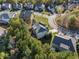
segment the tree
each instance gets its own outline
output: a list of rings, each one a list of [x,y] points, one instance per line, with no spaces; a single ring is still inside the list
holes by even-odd
[[[6,59],[4,58],[8,59],[8,53],[2,52],[0,52],[0,59]]]
[[[57,5],[58,4],[67,3],[69,1],[67,0],[56,0]]]
[[[35,57],[35,59],[47,59],[47,55],[45,54],[36,54]]]
[[[48,0],[41,0],[42,3],[48,3],[50,1]]]
[[[76,15],[73,15],[73,14],[69,16],[68,19],[69,23],[68,21],[69,25],[69,28],[74,29],[72,28],[77,28],[75,27]]]
[[[0,4],[1,3],[5,2],[5,0],[0,0]]]
[[[39,40],[35,38],[32,37],[30,33],[27,25],[24,21],[19,19],[20,18],[14,18],[14,19],[10,21],[9,25],[8,34],[7,32],[8,36],[7,34],[8,39],[10,39],[14,37],[15,35],[16,44],[16,48],[18,48],[18,53],[17,51],[18,57],[18,59],[65,59],[65,57],[70,58],[68,57],[70,53],[65,54],[65,52],[61,53],[63,52],[56,52],[54,51],[53,53],[51,49],[50,51],[50,45],[48,44],[44,44]],[[72,54],[72,52],[70,56],[74,55]],[[74,56],[73,58],[75,58]]]
[[[56,6],[55,9],[56,7],[56,12],[59,13],[63,13],[64,9],[64,7],[60,5],[61,6]]]
[[[7,2],[12,3],[18,3],[18,0],[6,0]]]

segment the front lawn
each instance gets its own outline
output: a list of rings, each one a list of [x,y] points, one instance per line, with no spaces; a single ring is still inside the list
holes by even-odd
[[[37,22],[39,22],[43,24],[47,27],[49,27],[48,20],[48,18],[42,16],[34,15],[34,20]]]

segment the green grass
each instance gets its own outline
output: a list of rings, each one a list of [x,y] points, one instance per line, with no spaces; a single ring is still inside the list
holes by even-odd
[[[48,18],[42,16],[34,15],[34,20],[37,22],[39,22],[45,25],[45,26],[49,27],[48,20]]]
[[[51,15],[51,13],[44,11],[41,13],[49,16]]]

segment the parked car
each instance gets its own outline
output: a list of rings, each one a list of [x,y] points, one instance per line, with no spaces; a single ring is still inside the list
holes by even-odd
[[[45,5],[43,4],[36,4],[34,8],[34,10],[38,12],[43,12],[41,11],[45,10]]]
[[[23,7],[24,7],[25,10],[33,10],[34,9],[34,5],[30,3],[25,3]]]
[[[3,10],[11,10],[12,7],[10,3],[2,3],[1,8]]]
[[[15,10],[21,10],[23,7],[21,3],[15,3],[13,4],[12,5],[12,9]]]

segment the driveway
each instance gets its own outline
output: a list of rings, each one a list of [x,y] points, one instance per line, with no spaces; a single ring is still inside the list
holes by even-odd
[[[55,14],[53,15],[48,17],[48,22],[50,27],[54,29],[57,29],[58,27],[56,23],[56,19],[55,21],[57,14]]]

